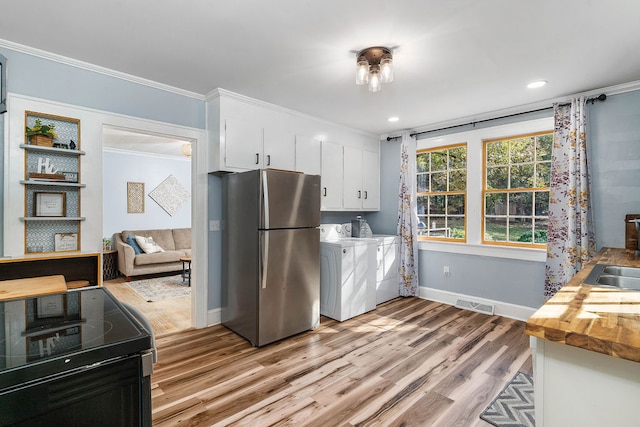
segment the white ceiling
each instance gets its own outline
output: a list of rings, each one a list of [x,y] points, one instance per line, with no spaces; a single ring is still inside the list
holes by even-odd
[[[640,0],[317,0],[181,0],[99,0],[24,0],[5,3],[0,14],[0,39],[50,52],[203,95],[218,87],[366,131],[384,134],[549,100],[608,86],[640,80]],[[376,94],[354,84],[356,51],[376,44],[394,48],[395,80]],[[546,87],[536,90],[526,89],[526,84],[538,78],[550,81]],[[401,117],[398,123],[386,122],[392,114]]]

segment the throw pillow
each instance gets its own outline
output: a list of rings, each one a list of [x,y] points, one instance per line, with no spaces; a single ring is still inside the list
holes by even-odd
[[[145,237],[136,235],[135,240],[145,253],[150,254],[160,252],[164,252],[164,250],[154,241],[152,237]]]
[[[127,236],[126,243],[130,245],[133,249],[135,254],[141,254],[144,252],[143,251],[135,240],[134,235],[130,234],[128,235]]]

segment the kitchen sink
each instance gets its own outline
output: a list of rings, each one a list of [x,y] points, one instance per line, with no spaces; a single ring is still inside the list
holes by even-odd
[[[585,284],[596,286],[611,288],[640,291],[640,268],[618,266],[614,265],[597,264],[584,281]]]
[[[640,278],[640,268],[627,267],[617,266],[612,266],[608,265],[610,266],[606,266],[602,269],[603,274],[618,276],[628,277],[635,278]]]

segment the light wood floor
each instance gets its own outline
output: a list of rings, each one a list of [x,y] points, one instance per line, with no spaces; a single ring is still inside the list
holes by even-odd
[[[318,329],[260,348],[254,348],[245,340],[221,325],[166,335],[157,341],[159,357],[152,376],[152,402],[154,426],[404,426],[489,426],[477,418],[518,370],[531,373],[531,357],[523,322],[461,310],[451,306],[414,298],[400,298],[379,306],[375,311],[341,323],[323,317]]]
[[[191,328],[191,295],[155,302],[147,302],[128,286],[127,287],[124,277],[119,277],[109,281],[104,281],[103,284],[119,301],[127,303],[137,308],[142,312],[150,323],[155,333],[156,337],[175,332]]]

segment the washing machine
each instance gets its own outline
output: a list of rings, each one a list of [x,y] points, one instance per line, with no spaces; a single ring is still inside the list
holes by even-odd
[[[376,264],[377,240],[372,238],[359,238],[343,237],[341,224],[321,224],[320,229],[321,240],[320,257],[320,314],[336,320],[343,321],[375,309],[376,303]]]

